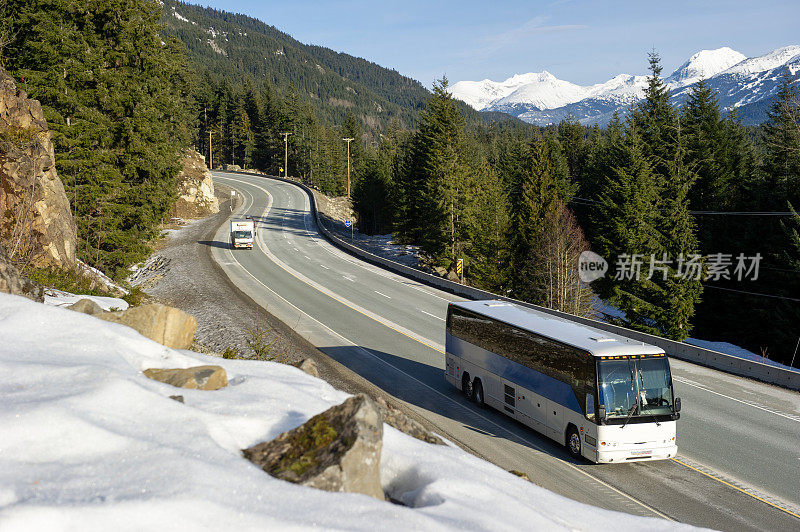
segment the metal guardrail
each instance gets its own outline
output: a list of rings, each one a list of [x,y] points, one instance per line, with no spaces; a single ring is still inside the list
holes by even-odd
[[[571,321],[661,347],[668,356],[719,370],[736,375],[751,378],[790,389],[800,391],[800,372],[794,371],[656,336],[589,318],[581,317],[506,297],[451,281],[404,265],[368,252],[343,240],[326,228],[320,219],[313,191],[304,184],[293,180],[247,172],[227,172],[261,176],[292,184],[302,189],[309,195],[312,212],[316,223],[321,232],[331,243],[363,260],[450,293],[473,300],[490,299],[500,299],[524,306]]]

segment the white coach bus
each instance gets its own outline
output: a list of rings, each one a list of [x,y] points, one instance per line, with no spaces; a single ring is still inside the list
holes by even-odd
[[[446,379],[466,396],[480,405],[488,405],[565,445],[571,454],[600,463],[666,459],[677,455],[676,421],[679,417],[680,399],[674,398],[669,362],[662,349],[500,300],[450,303],[446,323]]]

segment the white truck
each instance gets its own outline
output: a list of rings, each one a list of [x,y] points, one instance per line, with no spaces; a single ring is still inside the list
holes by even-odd
[[[231,220],[231,227],[230,242],[232,248],[241,248],[252,249],[253,247],[255,233],[255,229],[253,220],[247,219],[245,220]]]

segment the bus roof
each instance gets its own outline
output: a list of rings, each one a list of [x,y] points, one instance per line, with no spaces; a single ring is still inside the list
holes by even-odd
[[[589,326],[569,321],[565,319],[510,302],[498,300],[452,302],[450,304],[541,335],[552,339],[587,351],[594,356],[614,356],[640,354],[659,354],[665,352],[661,348]]]

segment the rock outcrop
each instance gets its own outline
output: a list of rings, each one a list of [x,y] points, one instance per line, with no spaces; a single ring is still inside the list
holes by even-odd
[[[160,304],[148,304],[128,309],[127,311],[105,312],[96,316],[106,321],[123,324],[132,328],[141,334],[168,347],[176,349],[187,349],[191,346],[197,327],[197,322],[194,317],[176,308]]]
[[[444,441],[426,429],[418,422],[410,418],[397,408],[389,404],[382,398],[377,398],[377,404],[385,423],[402,432],[415,438],[428,443],[440,445],[445,445]]]
[[[297,367],[306,373],[314,377],[319,377],[319,373],[318,368],[314,360],[310,359],[304,359],[295,365]]]
[[[189,389],[211,390],[215,390],[228,386],[227,376],[224,368],[214,365],[206,365],[183,369],[178,368],[172,369],[147,369],[142,372],[147,377],[177,387]]]
[[[93,300],[84,298],[85,299],[81,299],[75,303],[66,307],[67,309],[86,314],[96,316],[101,315],[105,312],[103,308]]]
[[[7,248],[8,255],[16,262],[24,261],[38,267],[75,268],[77,233],[63,185],[56,172],[52,139],[39,102],[28,98],[24,92],[17,89],[15,80],[0,68],[0,238]]]
[[[177,179],[179,192],[179,197],[174,208],[174,216],[186,219],[202,218],[219,212],[219,204],[214,191],[214,186],[211,174],[205,163],[205,158],[195,150],[187,150],[183,157],[183,168]]]
[[[38,302],[44,302],[44,290],[42,286],[34,282],[22,275],[14,264],[10,260],[6,254],[2,246],[0,246],[0,292],[23,296]]]
[[[242,451],[245,457],[271,475],[288,481],[329,491],[362,493],[382,500],[386,499],[380,483],[380,464],[383,430],[382,420],[376,404],[366,395],[360,394],[312,418],[303,425],[280,435],[272,441],[258,444]]]

